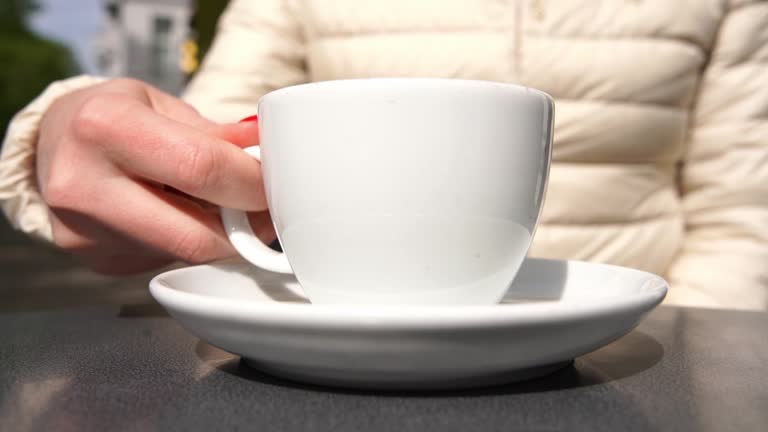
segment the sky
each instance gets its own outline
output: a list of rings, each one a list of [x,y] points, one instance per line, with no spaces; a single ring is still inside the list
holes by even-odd
[[[96,73],[93,51],[93,40],[100,31],[103,21],[103,11],[102,0],[38,0],[43,9],[32,16],[29,23],[33,30],[45,37],[59,41],[70,47],[82,71],[86,73]]]

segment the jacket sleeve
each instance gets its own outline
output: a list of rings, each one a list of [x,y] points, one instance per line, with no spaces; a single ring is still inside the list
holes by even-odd
[[[258,99],[265,93],[278,88],[306,82],[307,74],[305,66],[303,33],[299,22],[292,13],[291,0],[233,0],[221,18],[215,40],[198,73],[190,83],[183,98],[198,109],[202,115],[219,122],[233,122],[256,113]]]
[[[742,1],[732,5],[722,21],[707,67],[702,79],[692,115],[686,154],[681,172],[682,203],[685,217],[686,231],[683,247],[667,275],[671,282],[670,301],[702,306],[760,309],[768,309],[768,1]]]

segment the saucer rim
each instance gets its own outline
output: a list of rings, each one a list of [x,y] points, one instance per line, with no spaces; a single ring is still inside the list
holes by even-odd
[[[314,305],[310,303],[297,303],[273,301],[241,301],[204,294],[186,292],[173,287],[167,280],[179,273],[186,273],[223,265],[249,267],[248,263],[227,261],[185,267],[164,272],[153,277],[149,283],[151,295],[173,315],[178,313],[189,314],[210,319],[221,319],[252,323],[258,322],[291,326],[302,326],[310,325],[323,328],[359,326],[367,328],[451,328],[492,327],[512,325],[543,325],[549,323],[560,323],[564,320],[584,320],[607,316],[622,316],[648,312],[662,302],[668,290],[668,283],[660,276],[640,270],[614,265],[573,260],[561,260],[526,258],[526,260],[545,262],[565,262],[569,265],[597,267],[607,270],[636,273],[646,279],[641,288],[632,291],[633,295],[613,296],[600,298],[601,302],[557,301],[485,305],[395,306],[369,305]]]

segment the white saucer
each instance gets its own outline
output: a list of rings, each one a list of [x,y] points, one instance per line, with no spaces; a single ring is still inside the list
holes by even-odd
[[[182,268],[158,275],[150,283],[151,293],[187,330],[214,345],[244,357],[249,364],[266,372],[296,380],[335,386],[387,388],[452,388],[485,385],[528,378],[549,373],[573,359],[614,341],[634,328],[645,314],[661,302],[667,291],[667,283],[656,275],[626,268],[581,262],[527,259],[507,294],[503,304],[484,306],[399,307],[310,305],[294,277],[263,271],[239,261]]]

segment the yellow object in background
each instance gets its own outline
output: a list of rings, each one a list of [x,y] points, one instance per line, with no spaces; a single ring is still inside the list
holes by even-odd
[[[187,39],[181,46],[181,54],[179,64],[180,69],[186,74],[191,74],[195,72],[199,65],[199,61],[198,56],[199,50],[197,42],[191,39]]]

